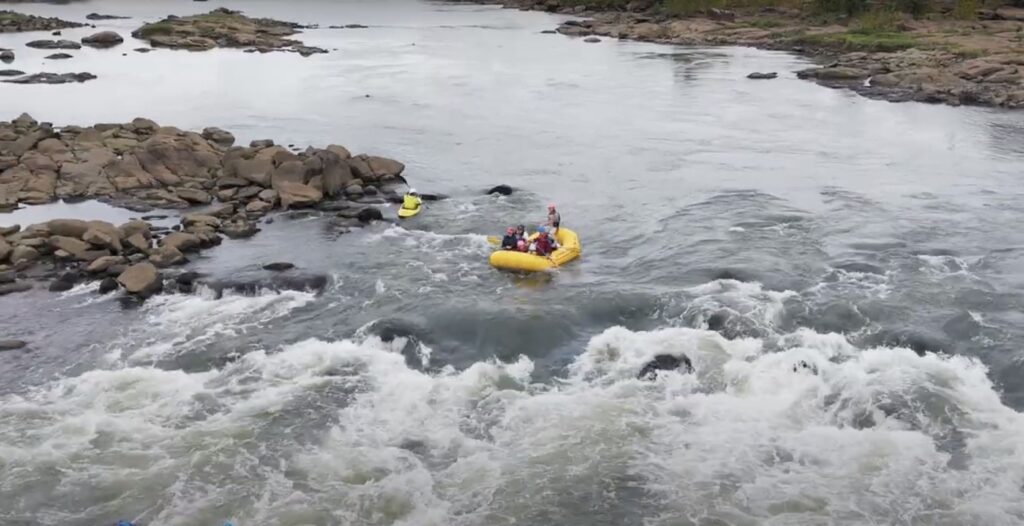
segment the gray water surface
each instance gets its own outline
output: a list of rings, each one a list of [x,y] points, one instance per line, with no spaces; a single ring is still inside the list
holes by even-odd
[[[78,86],[0,86],[0,115],[82,125],[143,117],[187,129],[217,126],[233,131],[241,144],[260,137],[298,146],[335,144],[404,161],[414,187],[453,196],[399,226],[383,223],[350,233],[326,216],[279,216],[257,236],[205,252],[189,265],[212,280],[266,281],[263,262],[294,261],[296,276],[327,275],[330,283],[322,293],[288,290],[163,295],[131,309],[85,285],[60,295],[39,290],[0,298],[0,333],[31,341],[30,351],[0,355],[0,503],[0,523],[90,525],[135,518],[144,524],[459,524],[1016,524],[1024,521],[1021,356],[1022,253],[1020,171],[1024,157],[1024,120],[1015,112],[872,101],[795,79],[802,57],[742,48],[699,49],[605,40],[596,44],[539,32],[556,26],[561,18],[540,13],[415,1],[193,2],[107,0],[62,5],[17,4],[18,10],[78,20],[91,11],[134,17],[63,32],[67,39],[110,28],[126,36],[143,21],[225,6],[260,15],[325,26],[361,22],[368,30],[307,30],[300,39],[332,52],[305,58],[290,53],[246,54],[236,50],[132,52],[135,40],[110,50],[83,49],[68,61],[43,63],[44,52],[22,46],[40,34],[0,34],[0,46],[17,49],[19,70],[90,71],[100,78]],[[565,225],[581,233],[584,257],[550,276],[525,278],[490,269],[486,238],[511,224],[540,222],[547,202],[557,202]],[[656,353],[685,353],[695,362],[696,375],[664,374],[654,384],[635,380],[636,371]],[[519,190],[507,199],[480,195],[499,182]],[[20,212],[38,219],[69,214],[53,207]],[[779,71],[778,81],[747,81],[750,71]],[[793,367],[801,360],[815,365],[818,375]]]

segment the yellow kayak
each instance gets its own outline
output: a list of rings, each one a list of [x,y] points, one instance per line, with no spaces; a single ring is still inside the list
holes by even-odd
[[[489,259],[490,265],[498,269],[515,271],[536,272],[548,270],[565,264],[579,257],[581,250],[578,234],[566,228],[560,227],[555,236],[560,247],[546,257],[516,251],[500,250],[493,252]]]
[[[398,213],[398,218],[407,218],[412,217],[418,214],[422,210],[422,205],[418,207],[413,209],[404,208],[404,207],[399,208]]]

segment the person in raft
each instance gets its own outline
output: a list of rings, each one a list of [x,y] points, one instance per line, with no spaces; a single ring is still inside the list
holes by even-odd
[[[548,212],[547,225],[552,231],[552,235],[556,234],[560,226],[560,213],[556,209],[555,203],[548,204]]]
[[[506,235],[502,238],[501,247],[502,250],[517,250],[520,239],[516,236],[516,229],[513,227],[509,227],[506,232]]]
[[[548,256],[552,251],[551,239],[547,233],[547,228],[541,225],[538,229],[538,234],[530,245],[529,252],[540,256]]]
[[[402,208],[412,210],[419,208],[422,204],[422,200],[419,196],[418,192],[414,189],[410,189],[403,199]]]

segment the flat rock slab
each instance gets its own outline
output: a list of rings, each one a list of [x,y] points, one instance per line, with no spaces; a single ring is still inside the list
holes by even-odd
[[[39,73],[3,81],[7,83],[22,84],[54,84],[81,83],[98,78],[94,75],[85,71],[81,73]]]

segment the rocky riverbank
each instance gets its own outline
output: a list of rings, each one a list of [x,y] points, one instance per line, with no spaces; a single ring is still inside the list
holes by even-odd
[[[709,9],[696,16],[671,16],[653,7],[653,2],[637,1],[629,3],[624,11],[597,12],[576,1],[548,0],[544,2],[525,0],[508,0],[501,3],[507,7],[543,10],[586,17],[581,20],[569,20],[556,30],[563,35],[593,39],[597,36],[679,45],[738,45],[792,51],[817,57],[821,65],[798,72],[797,77],[816,81],[825,86],[851,89],[866,96],[893,101],[918,101],[956,105],[967,104],[1013,108],[1024,108],[1024,9],[1008,7],[977,11],[976,20],[918,19],[893,14],[867,22],[849,18],[828,23],[794,9],[768,8],[732,11]]]
[[[132,33],[135,38],[146,40],[154,47],[203,51],[218,47],[241,48],[254,52],[289,51],[306,56],[318,53],[327,53],[324,49],[308,46],[297,40],[286,38],[299,33],[305,27],[299,24],[264,18],[250,18],[237,11],[219,8],[208,13],[183,17],[173,15],[154,23],[146,24]]]
[[[157,292],[161,269],[187,263],[187,254],[218,245],[224,235],[231,238],[248,237],[258,232],[257,221],[271,211],[311,207],[337,214],[353,225],[383,218],[375,204],[401,200],[394,190],[405,185],[403,163],[382,157],[351,154],[344,146],[334,145],[295,152],[266,140],[254,141],[247,147],[234,146],[235,136],[218,128],[207,128],[199,133],[161,126],[141,117],[129,123],[56,128],[24,114],[10,122],[0,122],[0,210],[64,200],[96,199],[137,210],[195,208],[196,212],[183,215],[175,227],[157,227],[141,219],[117,226],[103,221],[56,220],[25,227],[7,224],[0,232],[0,295],[32,289],[32,280],[53,280],[51,290],[64,290],[85,279],[105,279],[100,291],[112,291],[118,283],[129,293],[143,296]]]
[[[36,31],[53,31],[68,28],[74,28],[86,26],[85,24],[63,20],[58,18],[48,17],[42,17],[34,15],[24,14],[8,10],[0,10],[0,33]]]

